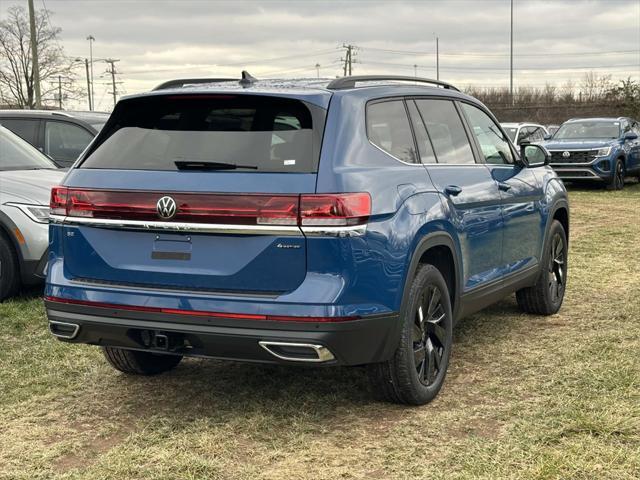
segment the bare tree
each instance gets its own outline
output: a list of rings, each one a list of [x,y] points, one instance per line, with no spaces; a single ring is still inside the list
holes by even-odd
[[[3,92],[4,100],[20,108],[35,108],[34,83],[30,44],[30,32],[28,16],[24,8],[19,6],[11,6],[8,11],[6,19],[0,22],[0,88]],[[58,36],[62,29],[51,26],[49,22],[49,16],[45,10],[38,10],[35,14],[36,32],[42,95],[43,99],[52,98],[57,94],[59,76],[68,79],[74,77],[71,63],[65,57],[63,48],[58,41]],[[76,96],[76,91],[71,83],[67,81],[64,86],[64,92],[70,96]]]
[[[584,76],[580,86],[583,96],[583,101],[592,101],[600,98],[606,95],[611,89],[613,87],[611,79],[611,75],[600,75],[592,71],[586,73]]]

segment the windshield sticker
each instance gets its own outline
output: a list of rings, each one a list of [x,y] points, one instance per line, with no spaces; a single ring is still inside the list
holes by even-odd
[[[289,160],[284,160],[283,162],[285,166],[295,165],[296,164],[296,160],[294,159],[287,159]]]

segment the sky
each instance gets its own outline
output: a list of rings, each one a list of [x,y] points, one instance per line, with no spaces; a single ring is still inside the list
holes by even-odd
[[[435,1],[306,1],[124,0],[33,0],[37,9],[47,6],[52,24],[62,29],[59,41],[70,58],[89,57],[88,34],[96,38],[93,47],[96,109],[107,110],[113,106],[105,58],[120,59],[116,64],[119,95],[146,91],[169,78],[239,76],[242,68],[259,78],[334,77],[341,74],[346,44],[355,45],[353,74],[388,73],[436,78],[435,37],[439,39],[440,78],[460,86],[498,87],[509,86],[510,0],[476,1],[447,0]],[[640,0],[558,0],[552,1],[514,0],[514,85],[543,87],[546,83],[560,85],[571,79],[577,86],[587,71],[610,76],[615,80],[630,77],[640,81]],[[11,5],[27,5],[26,0],[1,0],[0,19]],[[83,79],[84,69],[79,67],[79,80]]]

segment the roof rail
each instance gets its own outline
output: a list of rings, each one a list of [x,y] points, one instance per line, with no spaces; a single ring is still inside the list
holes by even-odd
[[[247,87],[258,80],[255,77],[251,76],[248,72],[243,70],[241,74],[241,78],[240,80],[232,78],[199,78],[181,79],[169,80],[155,87],[152,91],[163,90],[173,88],[180,88],[188,85],[201,84],[225,82],[239,82],[243,87]]]
[[[425,83],[457,91],[461,91],[459,89],[448,83],[436,80],[425,78],[408,76],[388,75],[360,75],[358,76],[346,76],[333,80],[327,85],[327,89],[334,90],[340,90],[344,89],[355,88],[357,82],[385,81],[389,80],[394,81],[401,81]]]
[[[201,84],[211,83],[226,82],[237,82],[237,79],[227,78],[192,78],[188,79],[176,79],[167,81],[155,87],[152,91],[163,90],[173,88],[178,88],[182,87],[186,85]]]

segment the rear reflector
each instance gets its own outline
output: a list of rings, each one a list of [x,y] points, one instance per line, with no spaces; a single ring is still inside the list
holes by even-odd
[[[315,194],[293,195],[245,194],[172,193],[168,194],[162,192],[79,189],[58,186],[53,188],[51,194],[50,211],[52,215],[120,220],[181,222],[188,223],[250,225],[318,226],[352,226],[366,223],[371,213],[371,199],[368,193]],[[169,203],[161,204],[160,199],[169,198]]]
[[[356,320],[360,318],[359,316],[324,317],[289,316],[273,315],[247,314],[219,312],[166,308],[158,307],[138,306],[106,303],[81,300],[50,296],[44,296],[45,301],[64,304],[79,305],[101,308],[118,310],[181,315],[192,316],[201,316],[231,319],[259,320],[270,321],[305,322],[315,322],[326,323]]]

